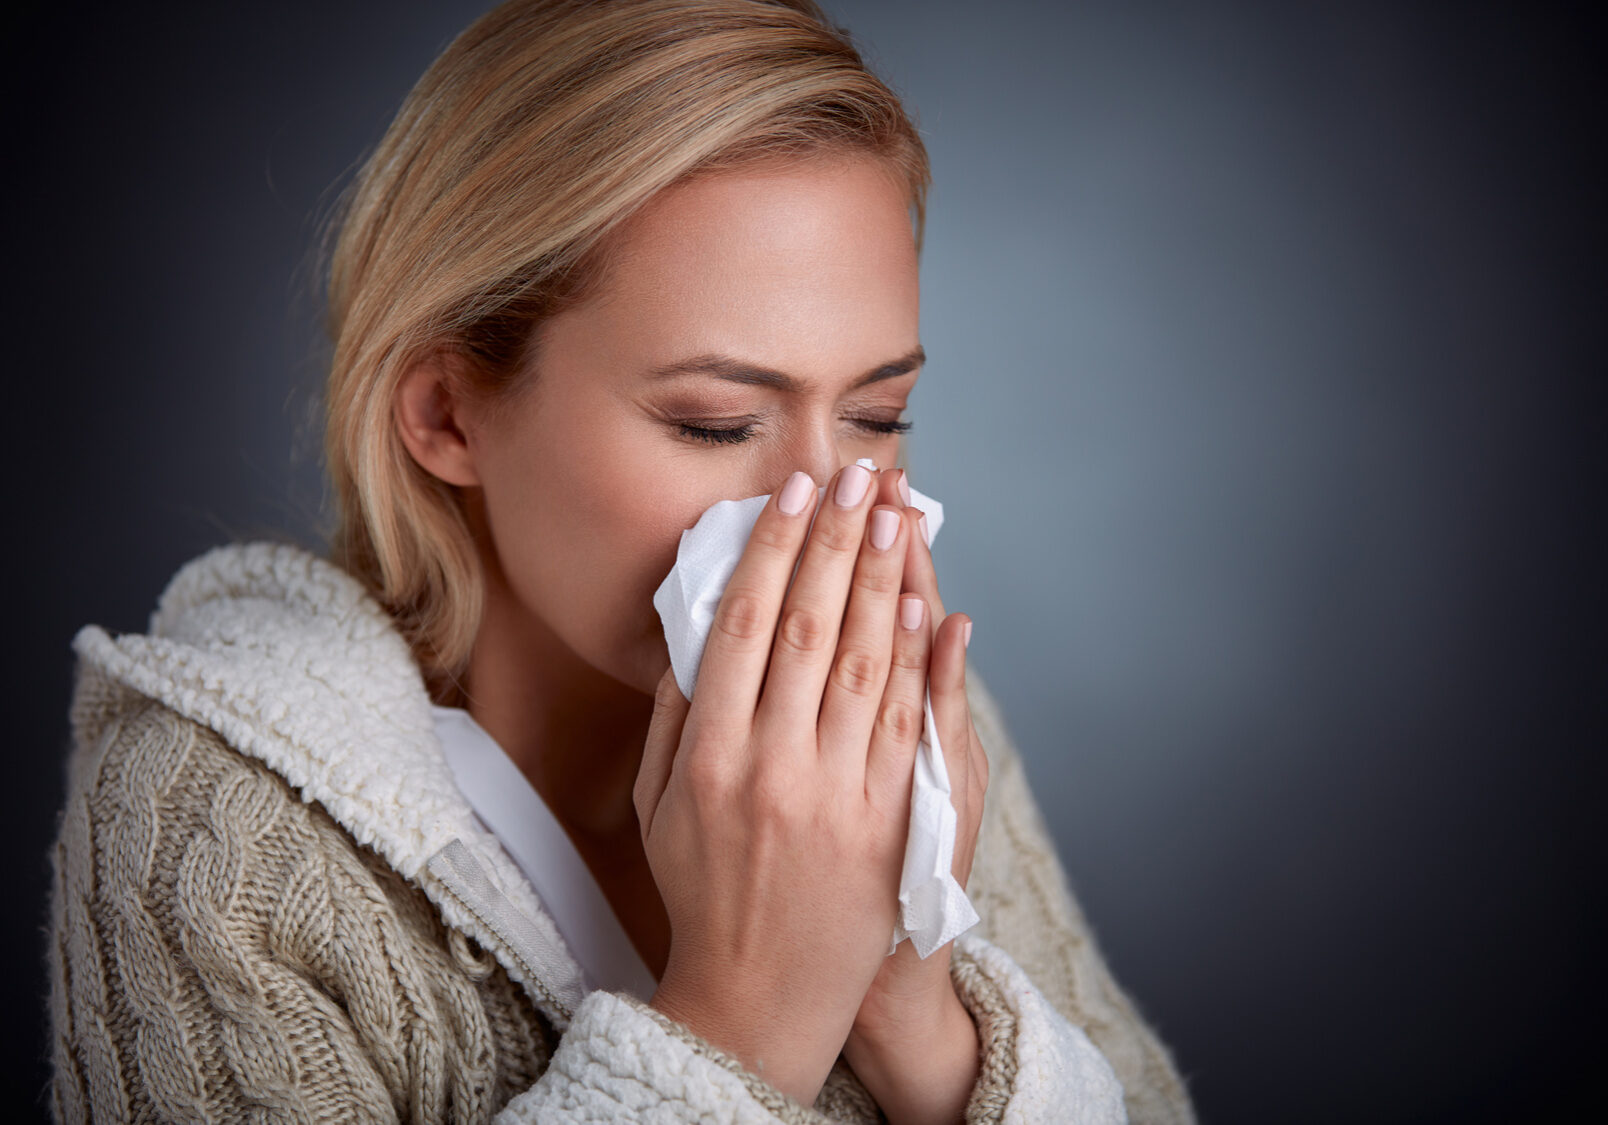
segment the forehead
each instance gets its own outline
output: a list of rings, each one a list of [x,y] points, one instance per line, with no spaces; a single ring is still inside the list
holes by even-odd
[[[593,343],[638,364],[660,365],[687,355],[719,352],[802,372],[861,369],[908,351],[918,342],[918,267],[905,187],[880,163],[863,158],[718,172],[680,182],[656,196],[610,236],[605,277],[592,299],[551,326],[589,335]]]
[[[908,213],[908,191],[884,162],[868,158],[840,157],[782,163],[762,163],[742,169],[694,175],[660,191],[622,225],[615,245],[622,254],[643,259],[717,255],[734,257],[808,254],[813,250],[844,250],[849,242],[862,249],[856,256],[914,256],[914,240]]]

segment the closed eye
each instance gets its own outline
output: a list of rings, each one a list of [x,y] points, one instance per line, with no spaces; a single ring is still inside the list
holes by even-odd
[[[747,423],[738,427],[722,428],[700,427],[681,422],[678,429],[682,435],[713,444],[735,444],[748,440],[757,428],[757,423]],[[854,424],[872,433],[883,435],[907,433],[914,425],[910,421],[863,419],[846,419]]]

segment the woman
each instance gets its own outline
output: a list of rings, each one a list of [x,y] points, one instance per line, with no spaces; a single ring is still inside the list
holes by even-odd
[[[68,801],[56,854],[52,952],[56,1112],[61,1119],[768,1120],[1190,1120],[1190,1106],[1166,1054],[1110,978],[1076,909],[1001,720],[963,657],[971,620],[945,611],[904,470],[860,468],[900,461],[901,415],[919,373],[917,258],[928,170],[920,140],[894,97],[809,1],[515,2],[488,13],[446,49],[409,98],[347,197],[332,261],[327,461],[339,510],[332,561],[267,542],[221,547],[180,569],[144,636],[81,630]],[[905,941],[889,956],[923,695],[929,686],[959,822],[954,870],[983,920],[925,960]],[[715,500],[770,494],[720,605],[691,703],[677,691],[652,599],[685,529]]]

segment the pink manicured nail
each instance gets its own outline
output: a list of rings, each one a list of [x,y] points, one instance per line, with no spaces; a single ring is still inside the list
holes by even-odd
[[[898,489],[905,506],[911,506],[911,493],[907,479],[907,474],[904,470],[900,470],[900,474],[898,480]]]
[[[795,471],[789,478],[778,500],[778,506],[785,515],[796,515],[802,512],[810,495],[814,490],[814,482],[809,475],[801,471]]]
[[[900,520],[898,515],[885,509],[880,509],[873,512],[871,520],[871,543],[878,550],[887,550],[895,541]]]
[[[864,467],[857,465],[850,465],[841,474],[835,494],[836,503],[842,507],[848,508],[856,506],[863,498],[870,480],[870,473]]]
[[[931,538],[926,517],[923,512],[919,520],[922,532],[924,542],[930,549]]]
[[[969,648],[969,644],[972,636],[972,621],[968,620],[964,625],[963,640],[964,647]]]
[[[918,597],[900,599],[900,623],[906,630],[915,630],[921,626],[925,613],[924,601]]]

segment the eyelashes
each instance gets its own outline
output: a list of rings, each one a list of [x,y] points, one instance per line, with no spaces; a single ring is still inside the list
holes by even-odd
[[[756,423],[748,423],[738,427],[724,428],[699,427],[681,422],[678,426],[681,435],[711,444],[735,444],[749,440],[756,428]],[[878,436],[907,433],[914,425],[910,421],[883,421],[868,419],[848,419],[854,424]]]

